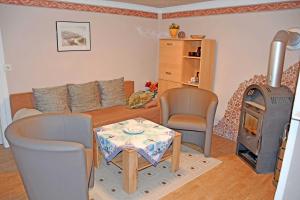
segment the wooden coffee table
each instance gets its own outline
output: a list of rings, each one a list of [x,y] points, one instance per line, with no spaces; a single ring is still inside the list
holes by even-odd
[[[135,192],[137,188],[137,184],[138,172],[139,171],[151,166],[152,164],[146,160],[141,156],[139,156],[136,150],[132,148],[126,148],[117,156],[111,161],[113,163],[121,169],[123,170],[123,188],[127,193],[131,193]],[[181,137],[180,133],[176,132],[174,136],[172,144],[169,148],[165,153],[161,159],[160,162],[165,160],[171,157],[171,167],[170,171],[173,172],[177,171],[179,169],[180,157]],[[94,130],[93,139],[93,147],[94,165],[97,169],[100,164],[100,160],[102,159],[101,152],[99,149],[97,141],[97,134]]]

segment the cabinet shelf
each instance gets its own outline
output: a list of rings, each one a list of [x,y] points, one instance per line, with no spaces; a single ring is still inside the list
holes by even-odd
[[[201,58],[202,57],[190,56],[183,56],[184,58],[191,59],[196,59],[200,60]]]
[[[196,83],[182,82],[183,85],[193,86],[194,87],[198,87],[198,85],[199,83],[196,84]]]

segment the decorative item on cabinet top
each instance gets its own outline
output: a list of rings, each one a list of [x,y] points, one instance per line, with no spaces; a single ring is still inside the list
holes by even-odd
[[[203,39],[207,36],[203,35],[191,35],[189,36],[193,39]]]
[[[178,38],[182,38],[181,39],[185,38],[185,32],[184,31],[180,31],[178,34]]]
[[[180,28],[180,26],[174,23],[172,23],[169,27],[169,31],[171,38],[176,38],[177,36],[177,34]]]

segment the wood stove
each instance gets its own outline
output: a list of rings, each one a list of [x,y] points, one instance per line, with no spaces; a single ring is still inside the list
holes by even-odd
[[[268,85],[250,85],[246,90],[244,94],[240,119],[239,133],[237,141],[237,154],[249,163],[254,168],[257,173],[266,173],[274,171],[277,154],[280,138],[282,136],[284,129],[284,125],[289,122],[293,99],[293,93],[285,86],[275,88]]]
[[[281,85],[281,81],[286,47],[293,49],[300,47],[300,34],[292,28],[288,31],[282,30],[277,32],[271,44],[267,80],[268,85],[251,85],[244,91],[242,107],[240,118],[239,132],[237,140],[237,149],[236,153],[251,165],[257,173],[264,173],[273,172],[275,168],[276,157],[279,146],[280,137],[283,135],[285,124],[290,121],[291,112],[293,101],[293,93],[286,87]]]

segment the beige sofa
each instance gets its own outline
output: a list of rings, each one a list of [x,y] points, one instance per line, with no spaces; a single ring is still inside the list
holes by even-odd
[[[126,106],[115,106],[107,108],[102,108],[97,110],[86,112],[85,113],[92,116],[93,122],[93,128],[108,124],[132,118],[141,117],[152,121],[160,124],[160,107],[156,106],[149,108],[130,109]],[[35,106],[34,100],[32,92],[28,92],[26,93],[19,93],[10,95],[10,100],[12,116],[19,110],[23,108],[34,108]],[[134,91],[134,81],[125,81],[124,86],[126,96],[128,99]]]
[[[161,119],[160,114],[160,107],[156,106],[149,108],[145,108],[131,109],[126,106],[112,106],[114,107],[103,108],[96,110],[90,111],[84,113],[91,116],[93,121],[93,126],[94,128],[102,126],[108,124],[133,118],[141,117],[152,121],[160,124]],[[24,93],[18,93],[10,95],[10,99],[11,111],[13,117],[17,111],[23,108],[28,108],[30,109],[35,108],[35,104],[33,94],[32,92],[28,92]],[[126,98],[130,98],[130,95],[134,93],[134,81],[124,81],[124,87]],[[97,167],[99,166],[99,150],[97,147],[95,135],[94,134],[93,141],[93,154],[94,166]]]

